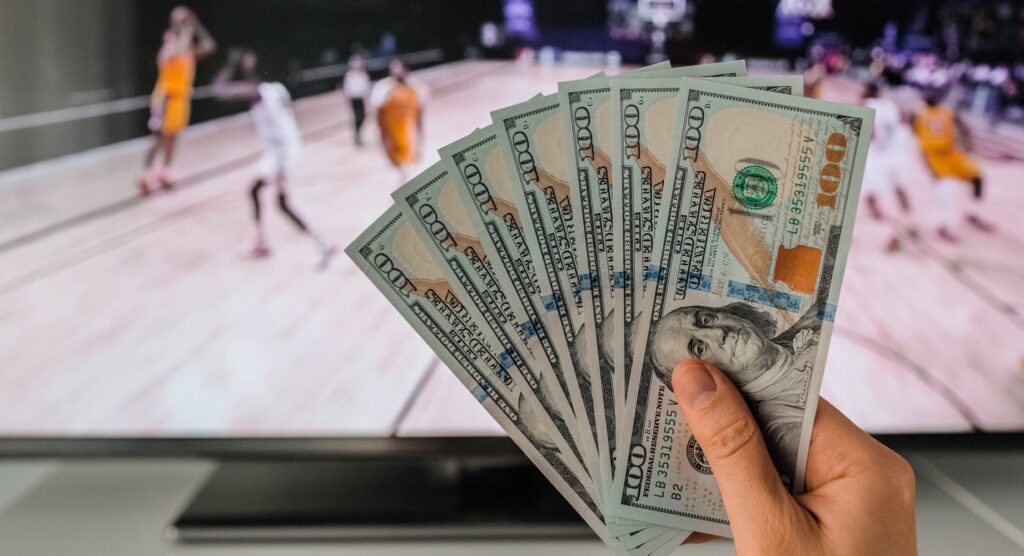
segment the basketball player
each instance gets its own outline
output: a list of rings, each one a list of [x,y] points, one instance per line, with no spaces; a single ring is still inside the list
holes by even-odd
[[[294,211],[289,204],[286,183],[288,168],[298,156],[301,146],[300,134],[291,107],[291,98],[286,88],[281,83],[264,80],[257,68],[257,58],[254,52],[249,51],[229,59],[229,66],[218,73],[214,88],[219,97],[227,99],[248,99],[251,103],[251,115],[264,145],[264,153],[257,166],[257,176],[250,189],[256,237],[250,254],[255,258],[269,257],[271,253],[263,228],[260,192],[268,184],[276,190],[278,207],[300,232],[308,236],[315,246],[318,256],[317,267],[321,270],[326,269],[336,253],[336,248],[325,243]]]
[[[343,94],[349,101],[354,119],[354,144],[359,147],[363,146],[361,132],[366,116],[366,102],[371,90],[371,81],[365,67],[365,62],[361,55],[356,54],[350,58],[347,69],[340,87]]]
[[[957,238],[952,228],[956,223],[957,187],[965,182],[971,184],[973,197],[976,206],[982,200],[983,184],[978,163],[957,144],[957,133],[967,138],[967,131],[951,109],[940,104],[942,95],[937,89],[927,92],[925,98],[926,106],[913,116],[912,126],[927,164],[936,178],[940,205],[938,235],[945,241],[956,242]],[[993,226],[972,212],[967,212],[967,222],[982,231],[991,231]]]
[[[407,168],[419,158],[418,145],[423,140],[422,105],[427,95],[426,87],[410,76],[403,63],[395,58],[389,65],[391,75],[377,84],[371,94],[371,103],[375,108],[382,141],[389,160],[398,170],[402,184],[409,178]]]
[[[385,101],[391,89],[395,87],[400,79],[417,93],[421,107],[422,113],[423,105],[430,100],[430,91],[426,84],[411,73],[400,59],[394,58],[389,63],[389,76],[377,82],[372,88],[369,99],[370,109],[377,110]]]
[[[901,153],[907,145],[904,139],[899,107],[889,98],[880,98],[878,82],[871,82],[864,88],[864,105],[875,110],[875,123],[866,165],[863,183],[863,190],[870,215],[877,220],[883,220],[883,215],[879,207],[879,197],[893,192],[898,200],[901,211],[905,215],[910,212],[910,200],[901,182]],[[891,252],[899,250],[900,244],[898,237],[893,236],[887,244],[887,250]]]
[[[172,161],[178,134],[188,125],[195,66],[196,61],[212,54],[216,49],[216,43],[192,10],[183,6],[177,6],[171,11],[169,28],[165,31],[163,44],[157,56],[158,79],[151,98],[151,115],[149,126],[154,138],[153,143],[145,157],[145,171],[139,183],[141,196],[145,196],[158,185],[170,190],[174,182],[169,170]],[[162,162],[157,159],[157,154],[162,154]]]
[[[805,97],[815,99],[822,99],[822,94],[823,83],[827,73],[827,69],[824,62],[818,61],[813,64],[805,73]]]

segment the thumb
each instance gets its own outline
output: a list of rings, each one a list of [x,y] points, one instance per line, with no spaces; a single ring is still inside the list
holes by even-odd
[[[758,537],[758,532],[747,530],[751,527],[761,528],[789,513],[788,505],[795,503],[784,488],[770,457],[760,431],[741,393],[724,374],[712,365],[698,360],[688,360],[678,364],[673,373],[673,387],[689,427],[709,462],[723,498],[727,514],[737,541],[750,534]]]

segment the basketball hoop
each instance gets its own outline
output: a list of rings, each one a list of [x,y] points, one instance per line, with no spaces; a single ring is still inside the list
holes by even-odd
[[[650,22],[656,27],[663,28],[672,23],[682,21],[686,13],[686,0],[638,0],[637,14],[640,19]]]
[[[780,0],[777,10],[777,14],[782,17],[800,17],[810,19],[817,19],[828,18],[833,15],[832,0]]]

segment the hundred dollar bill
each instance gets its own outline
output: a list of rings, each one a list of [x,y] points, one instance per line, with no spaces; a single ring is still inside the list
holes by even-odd
[[[474,228],[470,212],[458,190],[465,188],[460,177],[448,170],[443,162],[431,166],[393,194],[397,204],[406,209],[418,237],[424,243],[449,282],[458,284],[485,319],[485,323],[527,380],[525,384],[530,387],[579,461],[586,462],[578,450],[578,433],[571,407],[539,342],[537,329],[519,298],[507,295],[495,275],[502,269],[495,269],[484,247],[485,240]]]
[[[675,548],[689,535],[689,531],[681,532],[677,529],[664,527],[652,526],[639,531],[617,536],[617,540],[627,549],[635,549],[644,546],[650,548],[663,545],[667,543],[672,543]]]
[[[612,176],[619,181],[612,188],[612,205],[623,209],[612,221],[612,272],[613,289],[623,292],[614,302],[617,317],[608,336],[616,347],[613,351],[615,365],[613,376],[620,410],[625,399],[634,347],[625,343],[641,307],[653,242],[657,212],[660,205],[667,160],[671,154],[673,123],[675,119],[680,76],[732,81],[737,85],[802,95],[802,78],[798,76],[776,76],[750,77],[720,74],[728,71],[743,73],[746,66],[727,66],[719,64],[674,69],[675,74],[663,71],[650,73],[659,77],[641,80],[615,79],[610,80],[613,119],[613,136],[618,142],[612,152]]]
[[[526,229],[530,226],[529,217],[521,213],[517,203],[515,178],[509,172],[506,152],[502,145],[499,128],[493,124],[472,133],[468,136],[440,149],[441,159],[452,175],[458,176],[462,186],[457,189],[477,236],[481,239],[485,255],[495,269],[494,275],[502,290],[519,302],[536,337],[530,338],[528,347],[535,358],[546,358],[562,391],[563,398],[568,400],[579,436],[579,448],[587,462],[588,469],[597,462],[597,448],[592,434],[586,434],[591,429],[582,427],[582,418],[577,412],[581,398],[577,383],[572,377],[575,372],[569,346],[561,327],[552,325],[547,313],[556,309],[549,301],[551,288],[540,262],[543,254],[526,238]],[[595,481],[599,480],[598,470],[589,469]]]
[[[612,185],[614,178],[611,159],[613,147],[611,91],[609,77],[596,76],[586,79],[559,83],[559,101],[562,107],[562,122],[568,170],[569,194],[576,259],[580,274],[579,295],[584,317],[584,326],[577,340],[578,350],[586,360],[594,403],[597,442],[600,453],[603,474],[611,478],[613,459],[610,453],[615,441],[615,399],[624,404],[624,393],[611,387],[614,364],[612,333],[614,304],[610,276],[612,264],[613,225],[615,206],[612,201]],[[673,76],[741,73],[746,69],[742,60],[698,67],[670,68],[644,67],[619,77],[625,79],[655,76]]]
[[[613,207],[611,199],[612,104],[608,77],[602,75],[580,80],[559,83],[559,98],[562,108],[562,125],[565,135],[569,188],[569,198],[573,225],[576,260],[580,270],[579,294],[585,322],[576,339],[578,358],[586,360],[595,416],[596,436],[602,475],[610,485],[613,474],[616,414],[614,409],[617,397],[612,385],[613,362],[611,334],[613,303],[609,275],[612,264],[612,219]],[[687,74],[743,72],[743,62],[726,62],[698,70],[691,68],[662,68],[648,67],[625,74],[620,78],[637,78],[655,75],[680,77]],[[629,538],[631,543],[647,542],[666,533],[666,528],[647,528],[641,536],[634,532]],[[681,540],[690,533],[672,529]],[[624,524],[625,528],[633,530],[637,524]]]
[[[360,269],[413,327],[517,445],[607,545],[616,553],[625,556],[644,556],[654,553],[652,547],[626,548],[609,534],[593,497],[593,486],[582,467],[573,457],[566,457],[564,441],[560,440],[551,421],[528,389],[519,389],[524,379],[506,356],[494,348],[481,324],[483,317],[471,306],[462,303],[453,284],[448,283],[428,252],[429,247],[420,241],[399,206],[392,206],[345,250]]]
[[[637,324],[635,344],[644,351],[635,360],[626,404],[630,420],[626,442],[620,445],[615,499],[607,511],[632,519],[683,526],[714,534],[729,535],[725,511],[711,469],[682,418],[671,384],[671,369],[682,359],[694,357],[714,363],[740,388],[763,432],[769,451],[785,484],[795,493],[802,489],[807,449],[854,218],[873,118],[871,110],[697,80],[683,79],[672,170],[655,241],[652,295],[646,298],[645,318]]]
[[[703,80],[735,86],[795,96],[804,96],[804,79],[802,75],[772,75],[725,77],[714,77],[700,78]]]
[[[611,79],[609,93],[612,100],[612,129],[613,147],[611,152],[613,184],[611,202],[618,212],[612,214],[612,269],[610,273],[615,319],[607,334],[614,347],[611,352],[613,359],[613,385],[619,410],[623,410],[633,350],[626,343],[627,333],[638,313],[643,284],[636,277],[636,267],[640,258],[642,230],[653,230],[653,221],[645,228],[639,217],[653,214],[654,195],[660,195],[660,186],[668,151],[671,147],[671,134],[679,76],[654,73],[655,77],[639,80]],[[745,75],[745,62],[740,61],[724,67],[695,66],[692,70],[694,77],[732,77]],[[665,154],[652,152],[661,149]]]
[[[592,497],[593,487],[583,468],[570,453],[565,442],[529,388],[523,388],[524,378],[510,356],[502,350],[477,310],[445,276],[430,254],[429,247],[421,241],[401,208],[393,206],[351,245],[345,250],[359,267],[514,440],[594,527],[601,528],[601,515]]]
[[[568,358],[563,358],[562,372],[568,385],[585,446],[590,450],[588,462],[601,462],[600,452],[596,445],[596,425],[589,367],[596,364],[579,343],[584,322],[580,292],[580,277],[575,258],[575,221],[569,197],[569,178],[561,125],[560,104],[556,95],[545,95],[492,113],[492,120],[499,130],[499,142],[503,145],[507,171],[514,176],[513,185],[516,205],[527,211],[522,221],[522,231],[533,257],[549,331],[553,331],[561,346],[568,348]],[[611,477],[603,477],[600,466],[591,466],[591,475],[599,485],[611,485]]]
[[[563,361],[571,363],[568,345],[557,326],[550,332],[543,316],[547,310],[541,296],[540,278],[532,262],[539,257],[534,255],[524,237],[523,224],[515,198],[512,179],[507,170],[506,160],[495,126],[489,126],[439,150],[450,176],[457,176],[460,186],[454,188],[472,228],[472,233],[463,225],[457,225],[458,236],[469,239],[465,243],[475,246],[482,245],[484,256],[501,291],[506,292],[506,300],[521,323],[518,327],[533,357],[547,359],[547,368],[557,371],[554,375],[562,392],[560,399],[566,400],[570,391],[565,379]],[[647,524],[635,524],[627,529],[633,531],[645,528]],[[443,204],[448,207],[453,201],[446,195]],[[453,205],[449,210],[441,210],[437,212],[459,212]],[[590,449],[596,458],[597,450],[591,442]]]
[[[702,77],[702,79],[750,88],[756,88],[762,90],[802,96],[803,92],[803,77],[799,75],[777,75],[773,76]],[[631,530],[638,522],[609,514],[606,519],[610,532],[614,535],[618,535],[625,530]],[[656,71],[650,72],[645,76],[664,77],[672,77],[671,72]],[[617,400],[619,404],[617,411],[624,412],[625,397],[623,393]],[[614,326],[616,321],[612,319],[605,324],[606,328]],[[644,307],[644,300],[638,300],[634,303],[639,307]],[[614,445],[621,442],[621,438],[615,441],[614,432],[611,437]],[[645,297],[650,295],[651,288],[645,288]],[[620,379],[625,378],[621,373],[615,376]],[[629,350],[631,353],[637,348],[633,347]],[[675,68],[676,71],[689,68]],[[617,420],[627,420],[620,416]],[[620,381],[613,381],[617,386]],[[614,337],[614,334],[605,334],[609,336]]]
[[[650,72],[651,80],[630,82],[618,77],[613,85],[612,95],[618,99],[614,130],[619,141],[615,159],[617,172],[621,173],[624,184],[621,189],[623,206],[629,207],[632,213],[627,220],[631,226],[623,228],[622,236],[630,240],[623,248],[626,253],[632,253],[632,261],[624,261],[626,274],[623,279],[632,283],[633,297],[625,300],[635,311],[642,307],[642,294],[647,288],[646,272],[649,266],[654,230],[663,191],[667,158],[670,154],[674,128],[664,122],[674,122],[679,86],[675,77],[698,77],[744,87],[803,96],[803,77],[798,75],[762,76],[725,75],[711,72],[726,71],[710,65]]]
[[[646,298],[652,294],[652,288],[647,286],[653,279],[650,270],[651,258],[649,250],[654,244],[654,234],[648,231],[647,222],[657,223],[660,209],[664,202],[662,193],[665,186],[666,168],[659,165],[658,161],[669,158],[669,168],[676,162],[673,158],[675,138],[681,131],[681,119],[676,117],[683,100],[678,93],[678,79],[675,87],[659,87],[659,92],[649,91],[647,101],[661,102],[661,95],[676,90],[673,102],[677,105],[675,110],[663,112],[658,119],[650,119],[637,125],[639,145],[647,145],[641,150],[647,154],[634,160],[623,162],[626,172],[649,173],[656,179],[651,180],[649,188],[644,187],[645,180],[634,180],[633,198],[643,198],[646,194],[655,200],[651,204],[640,203],[641,212],[634,211],[633,223],[641,223],[634,233],[625,232],[622,237],[632,239],[634,243],[623,247],[624,252],[633,254],[634,271],[640,274],[635,283],[638,287],[624,291],[624,304],[634,308],[631,319],[625,309],[626,320],[622,337],[616,336],[614,340],[624,342],[627,355],[624,360],[621,370],[617,368],[616,378],[624,383],[627,390],[633,363],[632,356],[641,348],[631,342],[634,324],[643,320],[641,313],[647,302]],[[721,76],[699,77],[704,80],[789,95],[804,96],[803,75],[773,75],[769,76]],[[671,117],[674,122],[671,135],[648,132],[654,128],[649,124],[660,121],[660,117]],[[620,431],[615,441],[617,446],[623,442],[622,433],[627,431]],[[620,397],[620,409],[624,410],[627,394]],[[638,163],[646,159],[652,164],[646,169]],[[646,115],[647,111],[640,108],[639,113]],[[640,98],[637,104],[641,106],[644,99]],[[658,76],[664,72],[652,72]],[[636,90],[627,90],[630,95]]]
[[[648,66],[614,77],[619,78],[627,77],[634,78],[638,77],[653,78],[676,78],[685,76],[706,78],[711,77],[733,77],[746,75],[746,60],[736,60],[689,66],[665,67],[658,67]]]
[[[597,362],[586,359],[577,342],[584,323],[583,307],[580,296],[581,274],[574,255],[575,222],[569,197],[570,191],[565,142],[560,117],[561,104],[556,94],[542,96],[493,112],[492,120],[499,131],[499,142],[504,150],[509,174],[513,177],[515,202],[523,211],[523,235],[536,257],[534,261],[541,287],[541,293],[550,329],[558,330],[568,348],[570,360],[563,362],[562,370],[570,387],[571,398],[582,432],[595,448],[590,461],[598,462],[600,458],[596,448],[594,403],[587,368]],[[600,471],[599,467],[593,471],[596,479]]]
[[[584,322],[583,309],[580,296],[579,270],[576,264],[574,247],[575,223],[569,196],[569,180],[560,115],[561,106],[556,95],[545,95],[492,113],[492,119],[503,133],[499,134],[499,143],[503,144],[507,171],[514,176],[513,187],[516,204],[526,211],[522,231],[535,265],[548,327],[568,350],[569,358],[563,360],[562,372],[566,379],[585,444],[591,450],[588,461],[601,462],[600,451],[596,446],[596,425],[589,367],[596,364],[579,343]],[[591,475],[598,484],[611,485],[611,477],[604,478],[599,467],[591,466]]]
[[[356,264],[404,317],[519,447],[607,545],[620,555],[645,556],[654,552],[648,547],[627,548],[609,535],[591,494],[592,487],[578,462],[571,458],[567,459],[550,420],[527,390],[518,388],[524,379],[504,356],[494,349],[480,323],[483,317],[470,306],[464,304],[427,251],[429,247],[421,242],[398,206],[389,209],[345,250]]]

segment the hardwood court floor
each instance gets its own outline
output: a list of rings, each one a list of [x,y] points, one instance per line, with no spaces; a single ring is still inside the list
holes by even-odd
[[[274,257],[256,262],[243,256],[251,234],[247,189],[260,146],[248,120],[235,117],[193,127],[183,139],[177,167],[183,186],[174,192],[136,201],[133,182],[145,143],[134,141],[0,175],[0,435],[98,434],[105,435],[402,435],[500,433],[498,428],[344,255],[325,273],[313,271],[313,247],[284,223],[268,196],[265,211]],[[1024,163],[1010,160],[984,161],[991,188],[983,210],[1000,227],[995,234],[967,233],[958,246],[940,244],[929,226],[931,186],[923,167],[912,168],[913,222],[921,234],[899,253],[886,254],[883,244],[906,223],[871,221],[863,211],[857,223],[823,393],[862,425],[874,431],[1004,429],[1024,427],[1024,233],[1014,224],[1024,205]],[[347,126],[348,111],[342,99],[330,94],[296,103],[306,146],[291,179],[292,203],[315,228],[342,247],[387,207],[400,178],[386,163],[370,126],[366,149],[355,149]],[[600,68],[538,67],[466,61],[421,72],[436,93],[426,110],[427,148],[422,167],[436,159],[433,150],[488,122],[488,111],[554,89],[556,81],[587,76]]]

